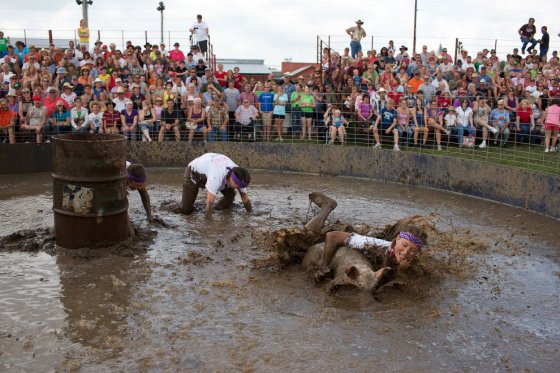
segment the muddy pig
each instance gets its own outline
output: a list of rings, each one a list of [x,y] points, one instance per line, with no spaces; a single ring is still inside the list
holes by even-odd
[[[330,268],[334,278],[327,286],[327,291],[332,292],[341,286],[348,285],[353,286],[373,294],[381,284],[380,283],[381,279],[391,272],[391,267],[385,267],[377,271],[374,271],[372,264],[362,253],[357,250],[346,247],[340,247],[334,255],[330,263]],[[324,247],[324,243],[319,243],[312,246],[307,252],[302,261],[302,266],[308,270],[318,267],[321,263]]]

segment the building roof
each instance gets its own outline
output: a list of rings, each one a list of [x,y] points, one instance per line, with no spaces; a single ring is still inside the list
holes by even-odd
[[[34,38],[26,37],[28,38],[14,36],[10,36],[10,44],[15,46],[16,41],[21,41],[25,43],[28,47],[32,45],[39,49],[44,48],[49,48],[50,43],[49,39],[43,38]],[[70,40],[74,41],[74,39],[66,38],[53,38],[53,43],[56,47],[64,49],[68,48],[68,44]]]
[[[239,67],[241,73],[247,75],[267,75],[274,71],[264,64],[264,60],[254,59],[217,59],[215,64],[224,64],[224,71],[232,70],[236,67]]]

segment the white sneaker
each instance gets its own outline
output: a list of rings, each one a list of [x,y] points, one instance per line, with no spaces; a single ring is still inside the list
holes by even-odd
[[[549,148],[545,148],[544,152],[547,153],[549,152]]]
[[[382,147],[380,143],[376,143],[373,147],[374,149],[381,148]]]
[[[497,129],[493,127],[489,127],[490,132],[492,132],[492,134],[495,134],[499,131]]]
[[[333,140],[331,139],[328,143],[328,145],[333,145],[335,140]]]
[[[400,149],[398,145],[399,144],[395,144],[393,148],[394,151],[400,151]]]
[[[51,141],[49,140],[44,141],[47,143],[51,143]]]
[[[437,145],[437,149],[438,151],[442,151],[442,149],[441,145]]]
[[[556,152],[557,151],[556,147],[550,147],[549,150],[551,152]]]
[[[451,134],[450,133],[449,130],[445,129],[443,129],[443,132],[447,135]]]
[[[478,147],[480,148],[478,149],[482,149],[486,148],[486,143],[484,140]]]

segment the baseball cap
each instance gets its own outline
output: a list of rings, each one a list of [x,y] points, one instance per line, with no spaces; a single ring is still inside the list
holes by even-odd
[[[42,101],[42,97],[37,95],[38,96],[33,96],[33,101]]]
[[[59,74],[62,73],[66,73],[66,69],[63,67],[59,67],[56,72]]]

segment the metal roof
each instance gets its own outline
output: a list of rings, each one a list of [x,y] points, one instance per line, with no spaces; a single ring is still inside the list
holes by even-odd
[[[265,75],[269,74],[274,71],[274,70],[265,65],[264,64],[264,60],[254,59],[219,59],[219,57],[216,61],[217,64],[223,64],[225,71],[229,70],[233,70],[235,67],[239,67],[240,73],[244,74],[255,75]]]

